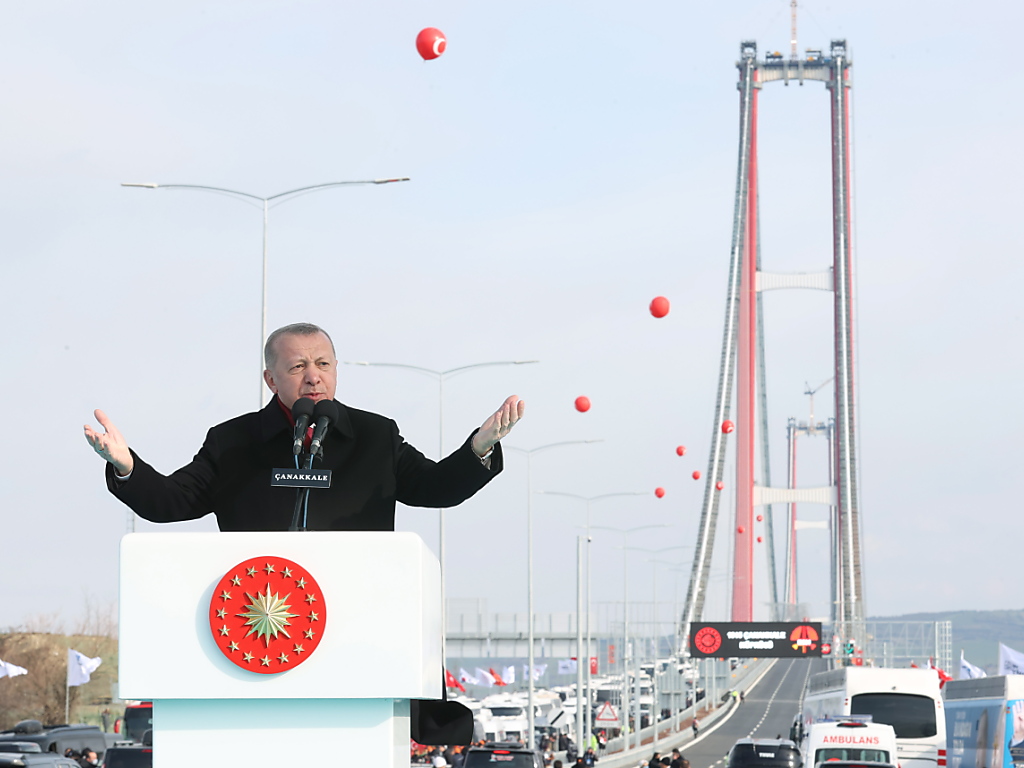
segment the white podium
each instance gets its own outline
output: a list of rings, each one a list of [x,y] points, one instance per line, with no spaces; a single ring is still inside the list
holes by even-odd
[[[119,691],[123,699],[153,700],[154,768],[212,768],[290,759],[322,761],[327,756],[388,768],[406,768],[409,760],[409,699],[440,699],[442,689],[440,568],[437,560],[416,534],[383,532],[306,532],[296,533],[127,534],[120,544]]]

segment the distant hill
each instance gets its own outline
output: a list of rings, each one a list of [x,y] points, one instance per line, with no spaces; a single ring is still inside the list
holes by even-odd
[[[998,646],[1000,642],[1024,653],[1024,610],[963,610],[958,611],[927,613],[917,613],[886,617],[873,617],[873,620],[894,621],[936,621],[947,620],[952,622],[952,633],[954,669],[949,671],[955,678],[958,674],[958,666],[961,649],[968,661],[985,669],[988,674],[995,674],[998,662]]]

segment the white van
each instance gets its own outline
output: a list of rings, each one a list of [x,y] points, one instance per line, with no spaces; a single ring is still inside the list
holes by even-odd
[[[833,761],[859,761],[894,764],[898,763],[898,750],[895,731],[891,725],[871,722],[870,718],[829,719],[811,724],[805,732],[801,747],[804,768],[813,768],[818,764]]]

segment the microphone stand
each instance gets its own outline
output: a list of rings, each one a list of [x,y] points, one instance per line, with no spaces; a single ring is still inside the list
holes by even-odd
[[[308,500],[310,489],[309,487],[297,488],[296,499],[291,524],[288,531],[307,531]],[[317,454],[307,454],[303,453],[302,456],[305,457],[305,470],[312,470],[313,462]],[[300,457],[295,456],[296,468],[299,469]],[[319,451],[322,453],[322,444]]]

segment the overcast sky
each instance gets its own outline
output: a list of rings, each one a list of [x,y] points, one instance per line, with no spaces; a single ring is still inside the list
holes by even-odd
[[[471,371],[445,384],[445,451],[453,449],[511,392],[525,397],[529,411],[507,443],[528,448],[563,440],[604,439],[533,456],[533,488],[586,495],[642,490],[646,495],[594,505],[598,526],[672,525],[632,537],[639,547],[687,546],[695,540],[703,487],[689,473],[706,469],[721,341],[737,157],[736,60],[741,39],[757,39],[760,51],[789,49],[787,0],[699,3],[266,2],[41,2],[10,4],[0,34],[0,275],[7,438],[0,443],[3,556],[0,628],[46,613],[73,619],[84,600],[115,601],[118,540],[126,529],[126,509],[105,491],[101,464],[81,435],[95,408],[104,408],[140,455],[167,473],[190,460],[211,425],[258,406],[261,221],[259,209],[206,192],[122,189],[122,181],[215,185],[265,195],[320,182],[410,175],[407,184],[330,190],[299,198],[270,212],[269,326],[309,319],[331,330],[342,359],[396,362],[441,369],[487,361],[539,359],[540,365]],[[872,615],[960,608],[1018,608],[1021,381],[1021,99],[1016,98],[1021,4],[806,0],[800,9],[800,49],[846,37],[853,57],[860,462],[867,608]],[[832,264],[829,109],[823,84],[772,84],[761,97],[760,160],[763,263],[771,271],[819,271]],[[504,475],[448,516],[448,595],[486,599],[490,611],[525,610],[526,459],[509,452]],[[777,483],[783,482],[787,417],[807,418],[806,381],[815,386],[832,376],[831,295],[809,290],[765,295],[770,433]],[[438,453],[438,389],[433,379],[397,369],[343,368],[338,399],[397,419],[406,438],[430,455]],[[538,611],[574,608],[574,539],[584,508],[570,499],[535,498]],[[801,532],[800,591],[815,616],[828,614],[826,534]],[[598,530],[593,543],[595,601],[622,600],[621,536]],[[725,617],[729,537],[719,535],[708,619]],[[413,39],[427,25],[446,32],[449,51],[432,63],[419,60]],[[801,443],[800,483],[824,482],[824,443]],[[404,509],[398,523],[436,545],[437,513]],[[630,599],[650,600],[651,565],[632,551]],[[685,595],[687,575],[661,568],[659,599]],[[673,302],[669,317],[655,321],[646,306],[659,293]],[[215,530],[211,519],[139,530]],[[816,417],[832,415],[832,387],[815,398]],[[730,532],[732,492],[726,491],[719,531]],[[572,409],[581,393],[594,402],[586,415]],[[692,550],[678,549],[659,556],[684,562]],[[763,576],[757,618],[768,617]],[[804,507],[803,517],[821,520],[825,510]]]

